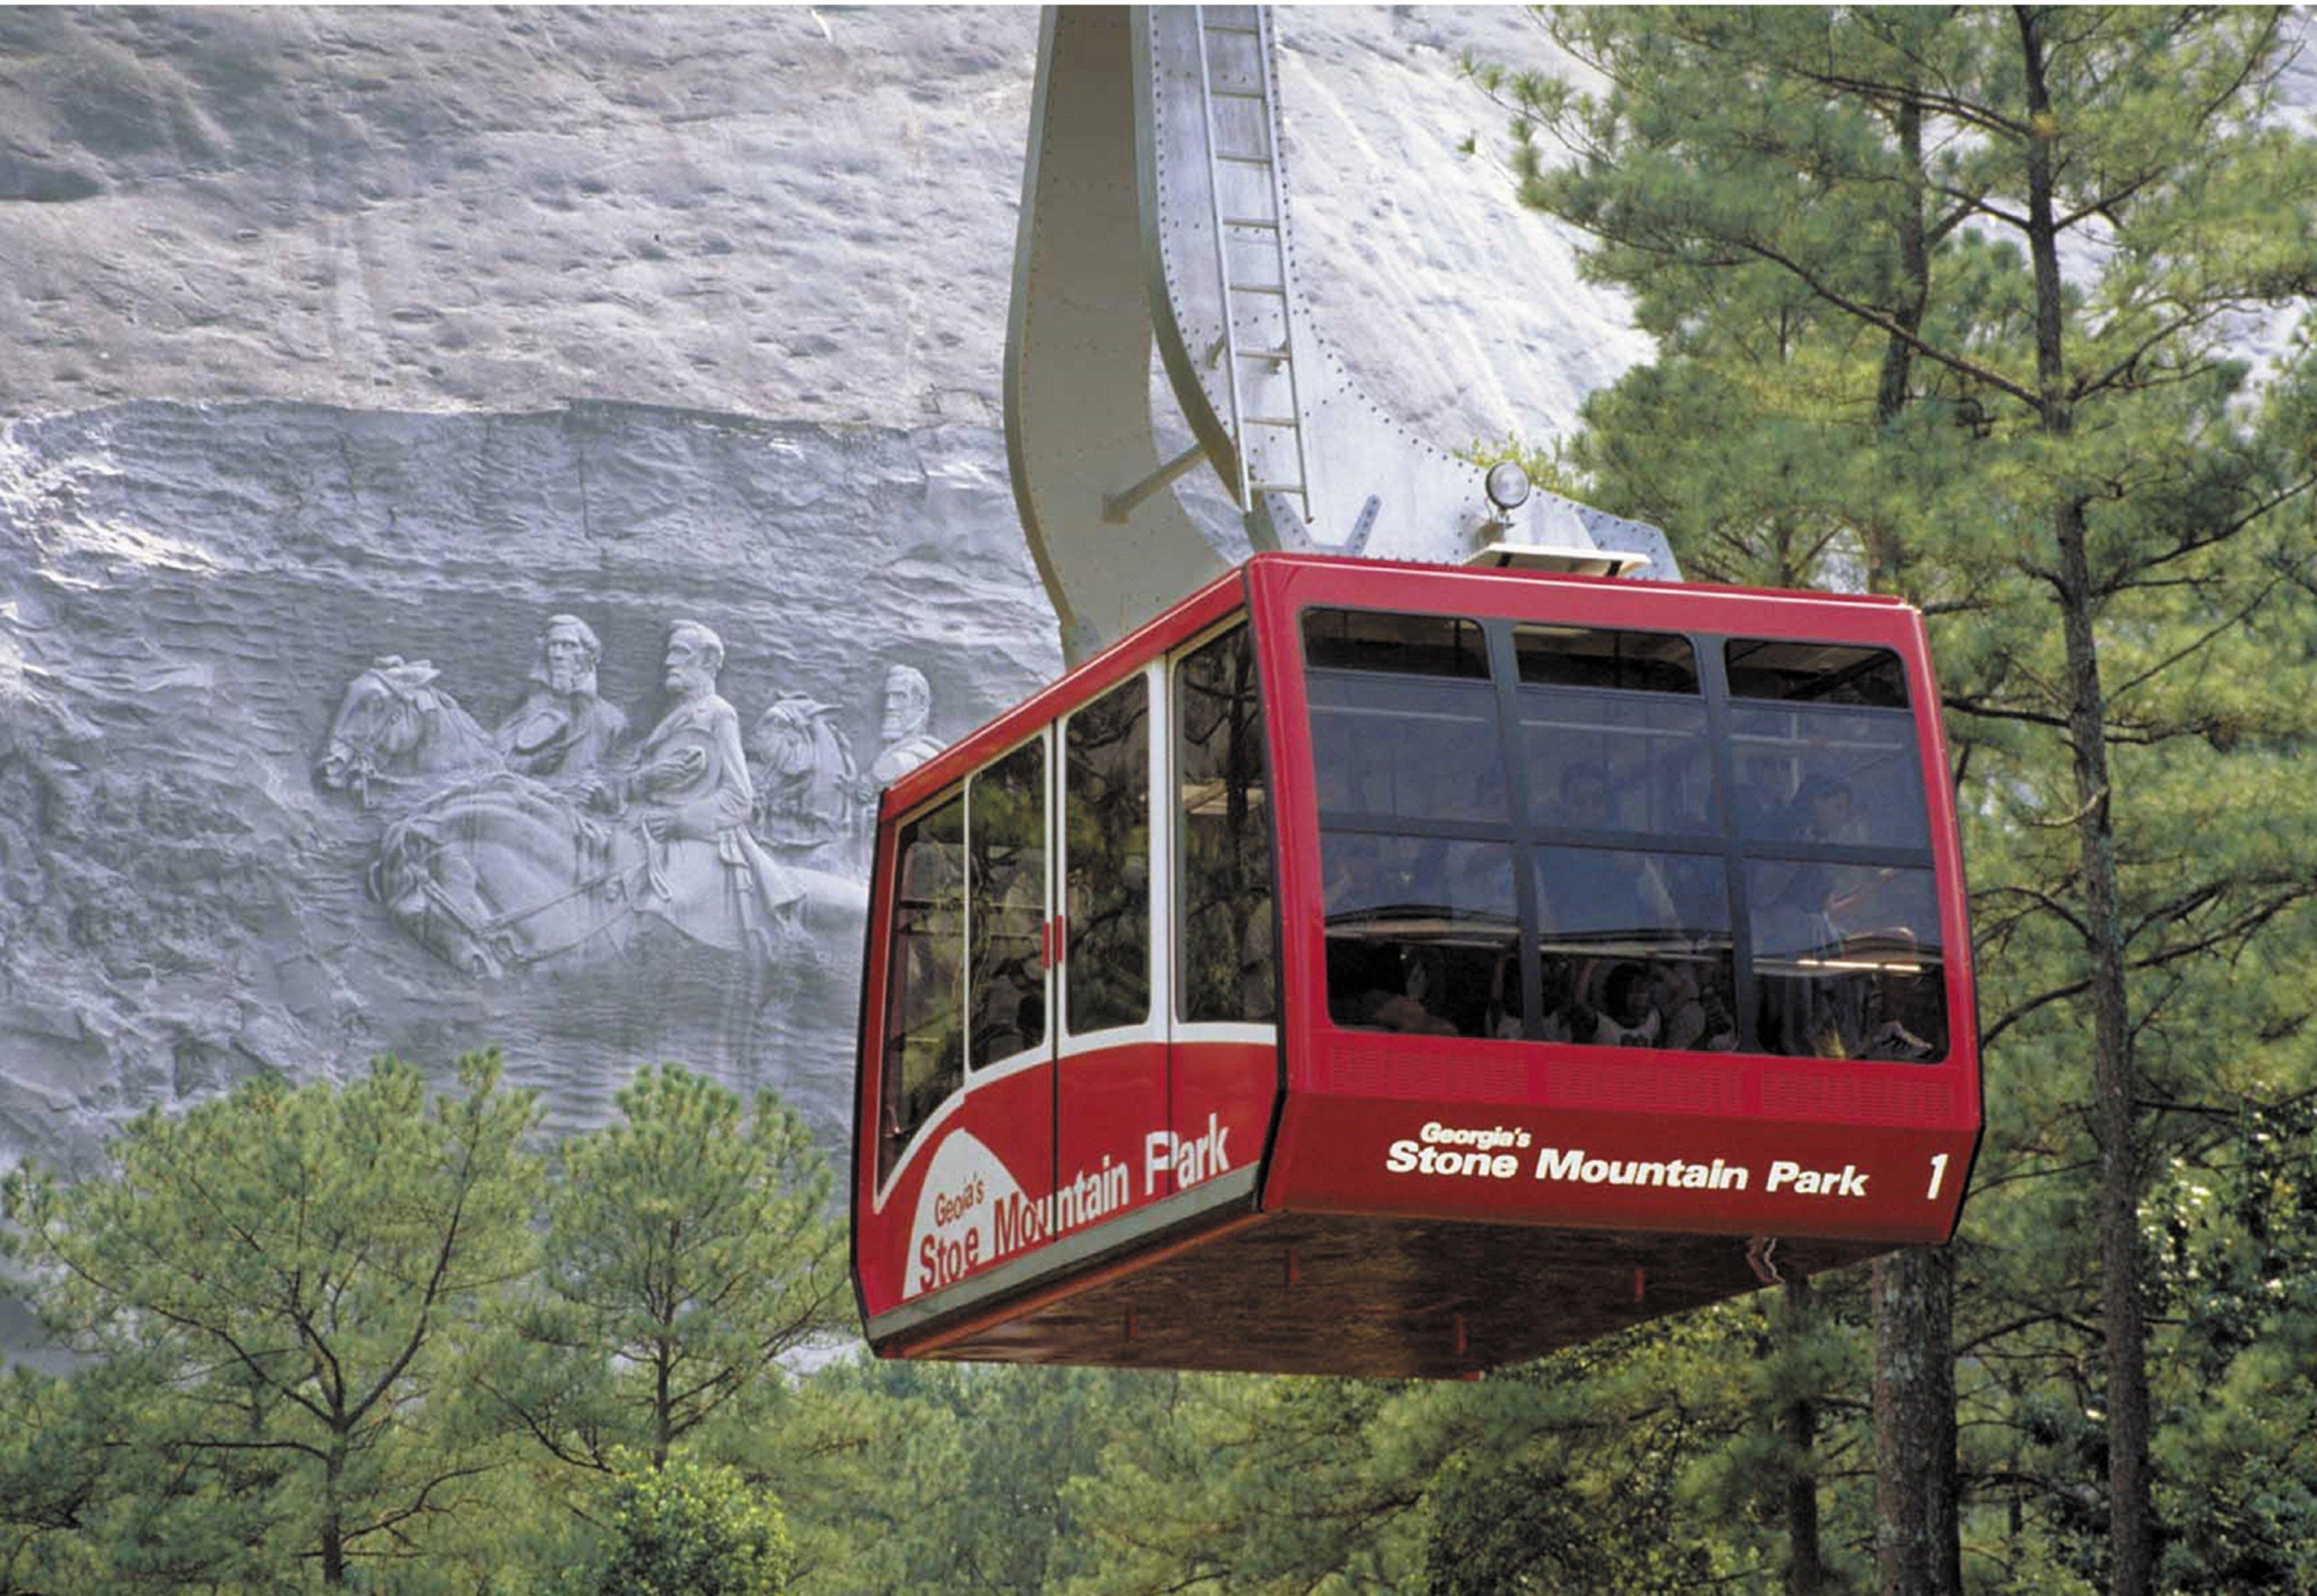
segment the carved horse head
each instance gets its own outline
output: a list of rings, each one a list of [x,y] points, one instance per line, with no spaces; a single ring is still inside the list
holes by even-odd
[[[759,718],[749,738],[748,751],[756,767],[759,820],[777,834],[801,824],[817,824],[841,835],[851,831],[857,774],[850,749],[834,723],[834,710],[803,695],[783,695]]]
[[[447,693],[433,685],[439,673],[426,660],[406,662],[398,656],[386,656],[353,680],[335,716],[315,774],[323,786],[335,790],[355,785],[367,806],[370,783],[470,767],[497,758],[488,736]]]

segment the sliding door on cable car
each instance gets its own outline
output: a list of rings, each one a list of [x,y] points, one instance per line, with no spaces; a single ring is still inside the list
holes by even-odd
[[[908,1335],[1049,1281],[1231,1203],[1249,1206],[1278,1089],[1272,829],[1265,730],[1250,631],[1243,618],[1217,629],[1212,601],[1140,653],[1067,680],[904,779],[899,820],[883,823],[875,879],[854,1206],[857,1278],[875,1336]]]
[[[1157,780],[1150,669],[1133,674],[1068,714],[1061,723],[1061,919],[1059,928],[1063,1021],[1057,1082],[1053,1233],[1073,1233],[1167,1191],[1166,1171],[1137,1168],[1144,1134],[1167,1122],[1167,1079],[1165,1014],[1157,1002],[1154,951],[1160,944],[1153,918],[1164,907],[1152,809]]]
[[[887,876],[893,884],[885,966],[874,1174],[878,1193],[889,1196],[911,1152],[930,1146],[908,1172],[920,1197],[903,1268],[908,1295],[939,1291],[987,1267],[1035,1230],[1054,1168],[1055,994],[1051,972],[1049,840],[1053,829],[1050,733],[1043,731],[976,773],[899,829]],[[990,1221],[968,1232],[948,1223],[948,1209],[971,1205]]]

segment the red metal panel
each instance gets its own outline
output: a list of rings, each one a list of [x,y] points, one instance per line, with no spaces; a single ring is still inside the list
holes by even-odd
[[[1254,1161],[1265,1144],[1277,1076],[1273,1050],[1253,1045],[1212,1045],[1191,1049],[1193,1096],[1203,1106],[1196,1127],[1179,1132],[1165,1116],[1168,1048],[1152,1042],[1069,1055],[1060,1065],[1060,1158],[1050,1162],[1056,1117],[1054,1065],[1040,1064],[977,1081],[939,1115],[912,1145],[882,1197],[873,1192],[856,1209],[856,1268],[865,1316],[873,1319],[1003,1265],[1025,1260],[1047,1243],[1081,1237],[1097,1240],[1101,1226]]]
[[[1258,1162],[1264,1152],[1278,1096],[1278,1054],[1275,1044],[1177,1041],[1170,1049],[1170,1100],[1171,1138],[1164,1150],[1177,1166],[1177,1180],[1193,1184]]]
[[[1265,1209],[1508,1221],[1569,1228],[1789,1234],[1908,1242],[1946,1241],[1958,1217],[1981,1122],[1976,1075],[1956,1060],[1937,1064],[1639,1051],[1328,1030],[1289,1101],[1262,1192]],[[1685,1168],[1650,1173],[1642,1186],[1619,1179],[1616,1164],[1676,1160]],[[1729,1182],[1689,1172],[1716,1161],[1749,1172]],[[1582,1178],[1592,1160],[1606,1161],[1597,1180]],[[1820,1189],[1814,1174],[1849,1172]],[[1490,1154],[1485,1174],[1471,1154]]]
[[[1019,1254],[1043,1236],[1051,1187],[1052,1066],[1041,1063],[982,1080],[948,1104],[917,1137],[887,1188],[856,1206],[856,1263],[865,1313],[872,1317],[957,1283]]]
[[[1321,1088],[1290,1095],[1263,1192],[1266,1210],[1502,1221],[1561,1228],[1785,1235],[1909,1242],[1945,1242],[1958,1215],[1979,1128],[1955,1076],[1914,1075],[1907,1120],[1863,1123],[1851,1113],[1812,1118],[1763,1112],[1758,1080],[1702,1069],[1693,1102],[1674,1107],[1659,1090],[1675,1073],[1633,1082],[1642,1091],[1600,1089],[1608,1082],[1591,1071],[1579,1093],[1556,1091],[1546,1065],[1541,1090],[1500,1098],[1414,1090],[1385,1096]],[[1506,1051],[1558,1053],[1550,1047],[1507,1043]],[[1906,1071],[1911,1066],[1852,1064],[1852,1070]],[[1894,1084],[1888,1075],[1861,1082],[1870,1089]]]
[[[1066,1055],[1060,1066],[1058,1124],[1058,1191],[1091,1189],[1085,1183],[1106,1181],[1124,1194],[1121,1212],[1173,1193],[1172,1161],[1150,1156],[1150,1146],[1167,1134],[1167,1047],[1162,1042],[1146,1041]],[[1123,1179],[1111,1173],[1119,1168],[1128,1171]]]

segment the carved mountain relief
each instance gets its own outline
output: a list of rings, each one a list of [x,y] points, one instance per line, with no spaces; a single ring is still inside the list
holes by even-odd
[[[985,428],[838,432],[634,407],[585,407],[526,417],[399,417],[261,404],[220,410],[146,405],[8,429],[0,451],[0,1149],[78,1160],[128,1107],[207,1093],[257,1070],[343,1071],[387,1049],[425,1061],[496,1042],[562,1125],[592,1122],[636,1066],[665,1058],[793,1098],[835,1143],[848,1118],[868,817],[877,785],[1030,691],[1059,668],[1051,623],[1002,485],[962,463],[996,453]]]

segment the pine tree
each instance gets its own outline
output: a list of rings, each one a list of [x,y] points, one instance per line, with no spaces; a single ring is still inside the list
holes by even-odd
[[[1973,838],[1974,894],[1997,1015],[1988,1027],[1990,1077],[2010,1058],[2064,1063],[2062,1020],[2089,1027],[2092,1091],[2043,1086],[2089,1117],[2100,1173],[2093,1193],[2104,1360],[2090,1395],[2107,1457],[2111,1588],[2142,1592],[2154,1577],[2140,1205],[2150,1167],[2148,1102],[2215,1083],[2211,1057],[2178,1057],[2152,1092],[2143,1058],[2181,986],[2290,919],[2310,892],[2306,874],[2253,826],[2220,829],[2184,788],[2270,780],[2239,756],[2257,739],[2289,765],[2304,754],[2306,695],[2262,691],[2261,660],[2304,632],[2311,372],[2295,344],[2259,386],[2232,350],[2250,314],[2302,295],[2317,277],[2312,149],[2269,115],[2286,48],[2277,13],[2015,9],[1947,12],[1566,11],[1554,29],[1608,84],[1591,97],[1537,77],[1486,76],[1534,130],[1549,128],[1578,153],[1567,166],[1524,146],[1524,196],[1596,236],[1588,270],[1632,287],[1665,356],[1591,405],[1574,458],[1608,507],[1659,519],[1700,573],[1809,581],[1838,571],[1909,593],[1932,614]],[[1953,1589],[1952,1529],[1911,1527],[1884,1564],[1886,1589]],[[1997,1180],[2050,1154],[2037,1102],[1990,1161]],[[1917,1279],[1886,1278],[1935,1336],[1939,1274],[1903,1265]]]
[[[72,1182],[29,1167],[9,1176],[4,1192],[12,1254],[31,1272],[35,1301],[51,1334],[93,1363],[63,1391],[17,1391],[58,1416],[103,1465],[60,1470],[46,1484],[107,1583],[130,1589],[285,1581],[303,1565],[327,1588],[350,1584],[359,1565],[398,1563],[423,1544],[430,1518],[455,1511],[496,1457],[459,1430],[465,1338],[485,1299],[530,1268],[538,1165],[521,1145],[536,1117],[531,1096],[502,1090],[496,1054],[461,1058],[459,1095],[434,1095],[416,1070],[388,1058],[345,1089],[258,1079],[176,1119],[148,1109],[115,1140],[105,1176]]]
[[[766,1094],[749,1107],[736,1093],[672,1065],[643,1071],[618,1095],[619,1120],[563,1143],[538,1280],[511,1316],[484,1385],[516,1423],[555,1459],[593,1472],[609,1471],[614,1448],[631,1448],[659,1467],[684,1441],[779,1379],[776,1360],[816,1337],[849,1325],[841,1227],[830,1215],[831,1175],[799,1117]]]

